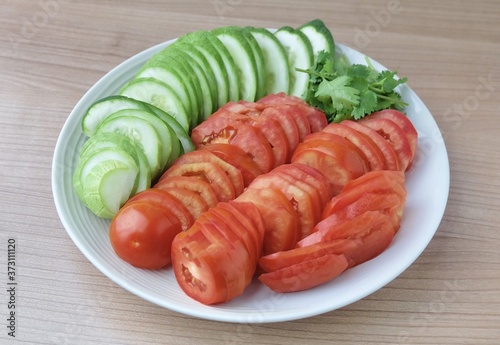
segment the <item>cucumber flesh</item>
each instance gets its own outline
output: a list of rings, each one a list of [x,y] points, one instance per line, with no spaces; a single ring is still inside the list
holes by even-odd
[[[252,101],[256,99],[258,79],[256,64],[252,49],[244,35],[242,33],[240,28],[234,27],[224,27],[211,31],[222,43],[227,49],[235,62],[237,74],[235,77],[238,81],[240,91],[241,91],[241,100]]]
[[[257,88],[256,95],[255,99],[259,99],[265,96],[266,94],[267,75],[265,65],[265,60],[263,52],[260,46],[254,37],[247,28],[242,28],[240,29],[250,46],[252,50],[256,66],[257,76]]]
[[[290,71],[290,83],[289,94],[298,97],[304,97],[308,89],[309,81],[309,74],[296,71],[296,68],[307,69],[313,65],[314,61],[314,56],[311,43],[305,34],[290,27],[284,27],[276,31],[275,35],[283,46],[287,54]]]
[[[259,45],[264,57],[264,65],[266,76],[266,84],[264,94],[272,94],[289,91],[290,81],[290,76],[287,55],[285,50],[277,38],[269,31],[267,29],[261,28],[248,27],[247,29]]]
[[[142,149],[147,159],[153,179],[161,170],[160,164],[161,158],[161,142],[157,132],[151,123],[143,119],[131,116],[121,116],[113,118],[109,117],[98,127],[97,132],[117,132],[122,134],[135,141]]]
[[[314,56],[317,56],[321,51],[325,51],[329,53],[335,53],[335,44],[334,39],[330,31],[326,26],[323,21],[319,19],[315,19],[297,28],[306,35],[311,43],[313,50]]]
[[[190,119],[182,102],[174,91],[169,85],[152,78],[138,78],[131,81],[122,89],[121,94],[131,98],[136,99],[151,104],[172,115],[176,119],[186,132],[189,132],[190,126]]]
[[[151,187],[151,173],[146,156],[140,147],[134,141],[122,134],[113,132],[102,132],[96,135],[95,135],[85,142],[80,151],[79,160],[85,160],[96,152],[105,148],[112,148],[121,149],[128,153],[134,160],[139,169],[137,185],[135,193],[142,191]]]
[[[86,112],[82,120],[82,131],[89,137],[93,136],[100,123],[110,114],[122,109],[132,109],[147,110],[147,106],[136,100],[119,95],[108,96],[93,103]]]

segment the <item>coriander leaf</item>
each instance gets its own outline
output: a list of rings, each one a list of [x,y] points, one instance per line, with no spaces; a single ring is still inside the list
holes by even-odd
[[[352,115],[356,121],[367,115],[373,112],[377,106],[377,95],[373,91],[365,90],[360,93],[360,100],[359,105],[354,108],[352,112]]]
[[[348,85],[351,79],[346,76],[341,76],[331,81],[324,80],[319,84],[318,89],[315,94],[319,101],[326,105],[331,105],[337,112],[350,112],[353,106],[359,105],[359,90],[349,86]]]

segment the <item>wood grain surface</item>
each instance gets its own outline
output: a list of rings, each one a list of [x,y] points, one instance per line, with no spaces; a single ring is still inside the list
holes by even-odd
[[[0,344],[415,344],[500,344],[500,118],[500,1],[446,1],[376,0],[336,1],[188,0],[184,1],[52,0],[0,0]],[[51,166],[54,149],[60,130],[75,104],[94,83],[115,66],[144,49],[194,30],[230,25],[269,27],[295,26],[319,17],[328,25],[337,41],[360,51],[409,78],[409,84],[429,108],[443,133],[451,165],[451,186],[447,209],[437,233],[423,254],[399,277],[372,295],[336,311],[298,321],[257,325],[220,323],[185,316],[151,304],[119,287],[94,267],[77,248],[64,229],[55,209],[51,187]],[[10,237],[17,241],[16,338],[8,337],[7,242]]]

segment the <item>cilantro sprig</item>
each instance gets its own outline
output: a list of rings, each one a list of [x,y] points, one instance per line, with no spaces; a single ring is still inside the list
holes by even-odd
[[[391,108],[399,110],[403,110],[408,104],[403,101],[399,93],[395,91],[396,87],[407,82],[407,78],[396,79],[397,71],[391,71],[387,70],[379,72],[374,68],[369,59],[365,58],[367,65],[351,64],[344,55],[338,57],[324,51],[319,53],[314,65],[309,69],[297,69],[297,71],[310,74],[309,86],[304,97],[309,104],[323,111],[327,115],[329,122],[340,122],[347,119],[357,120],[373,112],[384,109]]]

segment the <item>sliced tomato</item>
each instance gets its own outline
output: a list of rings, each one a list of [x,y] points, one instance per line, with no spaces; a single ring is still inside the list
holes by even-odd
[[[195,220],[201,216],[201,214],[209,209],[209,206],[203,198],[197,193],[183,188],[175,187],[166,187],[164,186],[160,188],[165,191],[180,201],[188,210],[192,216]]]
[[[246,187],[258,176],[262,173],[258,166],[252,158],[248,155],[239,147],[235,145],[220,143],[210,143],[212,144],[205,145],[200,148],[206,149],[230,164],[240,170],[244,183],[244,187]]]
[[[263,104],[242,100],[235,102],[229,102],[220,107],[216,113],[222,111],[229,111],[245,115],[257,115],[261,112],[267,107]]]
[[[249,187],[249,189],[263,189],[272,188],[280,190],[287,198],[297,212],[299,220],[301,234],[300,238],[307,236],[312,230],[317,221],[319,220],[317,216],[318,211],[315,207],[315,203],[311,195],[301,189],[294,183],[279,174],[264,174],[255,179]]]
[[[294,163],[289,165],[289,169],[285,170],[289,175],[293,176],[297,179],[302,180],[313,186],[318,192],[321,198],[322,202],[322,209],[333,196],[333,194],[330,188],[329,180],[320,172],[314,168],[304,164],[298,163]]]
[[[402,197],[406,197],[407,193],[405,185],[405,174],[401,171],[386,170],[382,171],[371,171],[347,183],[342,192],[346,192],[352,189],[359,189],[358,192],[357,197],[363,193],[370,192],[393,192]]]
[[[142,201],[154,203],[170,211],[178,218],[181,223],[183,232],[191,227],[194,222],[194,218],[184,204],[167,192],[159,189],[147,189],[135,195],[128,200],[127,203],[131,203],[137,201]]]
[[[318,258],[311,259],[295,264],[286,267],[276,271],[260,275],[258,279],[273,291],[278,292],[292,292],[305,290],[320,285],[329,281],[341,274],[348,266],[347,259],[342,255],[327,254]]]
[[[201,179],[208,182],[215,192],[217,196],[218,201],[226,201],[234,199],[237,196],[233,185],[227,174],[215,163],[211,162],[201,162],[199,163],[178,163],[173,165],[163,173],[159,181],[159,183],[168,178],[174,176],[186,176]]]
[[[295,244],[300,238],[301,234],[299,226],[299,219],[297,213],[290,203],[286,196],[278,189],[267,188],[265,189],[249,189],[238,197],[236,201],[250,202],[258,208],[263,219],[265,231],[262,253],[264,255],[293,248]]]
[[[258,208],[252,203],[233,200],[229,202],[229,206],[233,207],[233,212],[249,231],[255,235],[257,246],[258,253],[257,257],[260,257],[262,250],[265,233],[264,221],[262,216]],[[250,222],[251,226],[248,226],[248,222]]]
[[[382,154],[380,150],[371,142],[367,139],[359,132],[347,126],[340,124],[331,122],[328,126],[323,129],[323,132],[325,132],[339,135],[345,138],[354,145],[361,151],[368,162],[369,170],[382,170],[385,168],[384,159]]]
[[[214,207],[218,202],[218,196],[210,183],[203,179],[195,178],[192,176],[171,176],[164,178],[160,181],[154,186],[155,189],[164,190],[168,190],[168,188],[173,187],[182,188],[196,193],[200,195],[205,201],[208,207]]]
[[[360,123],[374,130],[382,137],[390,143],[397,155],[399,163],[399,166],[402,171],[406,171],[413,157],[409,140],[403,131],[394,121],[384,118],[370,117]]]
[[[363,125],[358,122],[349,120],[345,120],[340,123],[343,125],[352,128],[365,135],[365,138],[370,140],[378,147],[384,158],[385,162],[385,170],[400,170],[400,165],[398,157],[392,145],[375,131],[371,128]]]
[[[211,305],[227,301],[228,299],[228,293],[224,271],[230,269],[234,266],[221,259],[224,252],[220,246],[211,247],[209,251],[197,241],[194,241],[189,238],[192,232],[197,232],[199,238],[202,231],[193,229],[182,233],[176,236],[172,244],[172,266],[177,281],[182,290],[190,297],[199,302],[207,305]]]
[[[299,136],[299,142],[303,141],[305,137],[311,133],[311,127],[308,119],[305,114],[301,111],[300,107],[297,107],[293,105],[288,104],[284,104],[280,105],[276,104],[268,107],[277,111],[284,117],[291,117],[295,123]]]
[[[292,163],[299,163],[307,165],[319,171],[324,172],[330,183],[330,187],[333,195],[339,194],[342,189],[347,182],[360,176],[367,172],[367,167],[365,161],[354,151],[348,149],[344,146],[336,142],[331,142],[320,140],[314,140],[309,142],[300,144],[292,157]]]
[[[235,192],[236,196],[242,193],[244,188],[244,183],[242,174],[239,169],[208,150],[196,150],[184,154],[179,157],[173,164],[192,163],[212,162],[216,164],[227,174],[233,185]]]
[[[285,162],[289,162],[291,155],[296,148],[299,142],[299,132],[296,121],[295,121],[291,112],[283,111],[280,110],[275,107],[266,107],[261,114],[261,116],[266,117],[273,119],[279,123],[283,130],[285,135],[288,142],[289,150],[289,154]]]
[[[416,129],[410,119],[403,113],[397,110],[393,109],[386,109],[371,114],[360,121],[370,118],[385,118],[390,120],[394,122],[402,129],[409,141],[412,154],[412,159],[410,160],[409,167],[411,167],[416,151],[418,139],[418,133]]]
[[[392,227],[392,223],[387,215],[380,211],[368,211],[350,219],[342,219],[338,215],[333,214],[319,222],[314,228],[311,234],[297,243],[297,247],[304,247],[319,242],[328,242],[340,239],[348,239],[361,238],[371,231],[382,225],[380,224],[388,224]]]
[[[138,201],[128,203],[120,209],[111,222],[109,234],[111,244],[114,250],[119,257],[128,263],[136,267],[147,269],[159,269],[171,263],[171,247],[173,239],[178,233],[182,231],[182,225],[178,218],[171,212],[155,203],[142,201]]]

